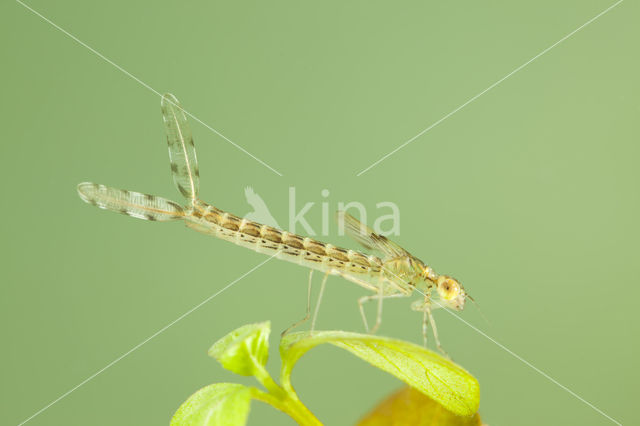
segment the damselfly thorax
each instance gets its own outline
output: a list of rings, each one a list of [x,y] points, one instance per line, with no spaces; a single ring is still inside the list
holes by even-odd
[[[329,275],[337,275],[374,293],[357,299],[365,327],[368,331],[375,332],[381,322],[383,299],[409,296],[417,290],[423,297],[412,304],[412,309],[423,312],[423,335],[426,346],[427,326],[431,323],[437,346],[441,348],[431,311],[439,306],[461,310],[468,296],[458,281],[450,277],[438,274],[430,267],[395,243],[376,233],[345,212],[337,212],[337,219],[340,226],[367,250],[378,252],[380,256],[343,248],[245,219],[219,209],[199,199],[199,171],[194,143],[185,113],[174,96],[167,94],[162,97],[161,107],[169,149],[172,176],[178,190],[187,200],[186,206],[164,198],[132,191],[117,189],[94,183],[82,183],[78,185],[79,196],[85,201],[100,208],[114,211],[145,220],[156,221],[183,220],[189,228],[277,258],[301,265],[311,270],[307,300],[307,316],[284,332],[305,321],[310,317],[310,293],[313,270],[322,271],[324,275],[311,328],[314,328],[322,294]],[[369,300],[378,300],[376,322],[373,328],[369,329],[363,306]],[[439,298],[434,300],[431,296],[434,288]]]

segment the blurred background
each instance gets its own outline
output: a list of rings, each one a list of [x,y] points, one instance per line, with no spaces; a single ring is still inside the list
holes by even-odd
[[[20,423],[263,261],[265,256],[194,232],[177,223],[149,223],[92,208],[77,198],[76,184],[87,180],[182,200],[172,184],[157,95],[143,86],[175,94],[187,110],[283,175],[279,176],[201,124],[191,120],[199,156],[202,199],[240,216],[252,211],[242,191],[251,185],[281,224],[289,222],[289,187],[296,187],[296,207],[315,202],[305,217],[316,231],[321,227],[323,201],[333,213],[339,202],[360,201],[374,218],[380,201],[396,202],[401,212],[401,232],[395,240],[439,271],[459,278],[490,320],[487,324],[471,305],[460,316],[618,421],[627,425],[640,422],[636,403],[639,322],[635,306],[638,300],[639,110],[638,4],[622,3],[367,172],[358,173],[612,5],[614,1],[462,2],[164,2],[121,1],[100,2],[31,0],[28,5],[141,80],[134,80],[15,1],[1,5],[4,99],[0,106],[4,132],[0,147],[3,203],[0,319],[3,341],[0,357],[0,424]],[[212,382],[254,383],[224,370],[205,353],[215,340],[244,323],[272,320],[270,372],[278,376],[277,335],[305,313],[307,270],[274,260],[259,268],[31,420],[30,425],[167,424],[176,408],[195,390]],[[613,423],[450,314],[440,311],[436,316],[443,346],[481,383],[483,420],[492,425],[580,424],[605,425]],[[402,383],[335,347],[321,347],[306,354],[294,371],[293,382],[302,400],[325,424],[351,424]],[[356,303],[363,290],[341,279],[330,277],[318,321],[318,328],[363,331]],[[421,314],[410,311],[408,299],[386,302],[381,334],[421,343]],[[254,401],[249,424],[293,424],[290,418]],[[347,237],[338,237],[331,213],[329,242],[357,249]]]

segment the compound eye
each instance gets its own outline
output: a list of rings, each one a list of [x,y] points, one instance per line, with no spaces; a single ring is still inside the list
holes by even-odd
[[[460,287],[458,283],[454,280],[452,279],[447,279],[443,284],[443,289],[447,296],[447,298],[453,298],[457,296],[460,292]]]

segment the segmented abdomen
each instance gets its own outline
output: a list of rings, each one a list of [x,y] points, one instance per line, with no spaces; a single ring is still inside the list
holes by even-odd
[[[203,233],[216,236],[220,238],[265,254],[274,254],[279,251],[278,258],[323,271],[332,270],[338,270],[353,274],[376,275],[380,273],[382,262],[378,257],[364,254],[360,252],[342,248],[318,241],[308,237],[304,237],[265,225],[243,219],[198,200],[190,214],[185,218],[189,227]]]

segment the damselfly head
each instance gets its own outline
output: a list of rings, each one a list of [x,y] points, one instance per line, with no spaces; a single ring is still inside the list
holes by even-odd
[[[444,276],[439,276],[436,282],[437,287],[437,291],[440,297],[440,302],[446,307],[460,311],[464,309],[465,299],[467,295],[462,285],[456,280],[454,278],[442,275]]]

